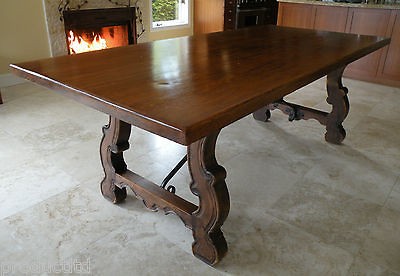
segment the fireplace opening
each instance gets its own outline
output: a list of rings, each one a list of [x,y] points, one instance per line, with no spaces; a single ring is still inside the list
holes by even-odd
[[[136,25],[135,8],[131,7],[132,8],[121,8],[99,9],[65,11],[63,12],[64,24],[67,46],[67,50],[68,54],[76,54],[84,52],[99,50],[116,47],[124,46],[136,43]]]

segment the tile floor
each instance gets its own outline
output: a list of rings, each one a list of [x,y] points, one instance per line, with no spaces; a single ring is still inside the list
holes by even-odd
[[[30,83],[1,89],[6,104],[0,105],[0,275],[39,274],[46,275],[62,271],[66,274],[73,269],[76,274],[89,271],[93,275],[400,275],[400,89],[393,88],[346,79],[351,105],[350,114],[344,124],[348,134],[342,146],[329,145],[323,140],[324,129],[314,120],[290,123],[280,111],[273,111],[271,123],[256,122],[249,116],[223,129],[217,143],[217,159],[228,170],[227,182],[231,198],[231,211],[223,227],[229,248],[227,256],[215,268],[209,267],[191,255],[191,233],[176,216],[150,212],[131,193],[123,204],[116,206],[103,199],[99,190],[99,183],[102,178],[98,147],[102,135],[101,128],[108,120],[105,115]],[[125,154],[129,168],[159,183],[186,151],[183,147],[133,127],[131,149]],[[324,109],[330,108],[325,102],[324,80],[319,80],[290,96],[289,100]],[[180,171],[173,181],[177,188],[177,193],[194,202],[196,198],[188,190],[189,177],[186,168]]]

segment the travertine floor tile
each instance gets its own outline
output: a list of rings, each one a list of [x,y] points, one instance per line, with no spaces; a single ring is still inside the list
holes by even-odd
[[[96,242],[89,245],[79,253],[75,254],[68,259],[73,260],[77,260],[83,263],[89,261],[92,275],[97,275],[225,275],[216,269],[206,265],[199,260],[194,259],[192,255],[182,250],[178,247],[161,236],[154,228],[153,224],[147,224],[142,222],[138,223],[133,222],[120,227]]]
[[[370,158],[363,153],[358,151],[351,147],[342,145],[332,150],[328,148],[322,152],[321,158],[313,168],[309,172],[305,174],[306,181],[317,181],[335,188],[355,197],[365,199],[378,204],[383,205],[394,185],[397,177],[397,174],[379,162]]]
[[[400,237],[399,233],[400,225],[400,212],[392,209],[384,208],[380,214],[376,223],[372,225],[370,232],[363,247],[360,252],[361,256],[368,261],[376,264],[400,274]]]
[[[347,274],[348,276],[365,275],[369,275],[374,276],[372,275],[381,276],[399,276],[400,274],[397,273],[372,263],[370,263],[366,261],[360,257],[356,257],[356,258],[350,269]]]
[[[289,158],[283,163],[281,158],[279,158],[280,154],[286,154],[279,151],[267,153],[240,154],[223,165],[229,173],[226,180],[232,201],[237,201],[253,207],[260,206],[267,208],[276,202],[279,198],[290,190],[296,183],[310,168],[307,163],[295,160],[288,162]]]
[[[79,183],[69,175],[55,166],[47,163],[41,160],[36,156],[37,159],[25,160],[13,168],[7,171],[3,171],[1,174],[0,189],[1,190],[0,197],[1,206],[0,211],[0,219],[8,217],[45,200],[52,196],[60,193],[78,185]]]
[[[350,196],[344,193],[319,183],[304,182],[298,184],[289,192],[280,198],[267,212],[289,223],[298,227],[320,239],[325,243],[333,245],[344,249],[349,252],[356,254],[360,249],[366,239],[372,225],[376,223],[382,207],[376,204]]]
[[[400,177],[399,177],[396,184],[393,188],[385,204],[385,207],[395,210],[400,212]]]
[[[46,127],[29,132],[23,137],[22,141],[27,145],[29,145],[35,149],[40,155],[45,156],[51,155],[58,151],[67,149],[72,150],[81,144],[90,141],[98,144],[101,136],[96,133],[88,131],[79,125],[69,120],[61,121]]]
[[[365,119],[352,129],[352,134],[348,138],[346,144],[354,148],[360,149],[360,151],[373,153],[377,154],[392,155],[400,157],[400,149],[398,136],[400,135],[400,130],[398,121],[390,121],[382,119],[378,119],[373,117],[366,117]]]
[[[352,255],[344,250],[324,243],[317,238],[302,231],[271,216],[263,208],[250,208],[245,204],[233,204],[231,213],[225,224],[225,234],[228,239],[228,245],[231,247],[229,253],[218,268],[222,269],[232,275],[345,275],[353,260]]]
[[[124,224],[135,221],[137,215],[132,211],[128,213],[125,209],[114,205],[104,199],[98,191],[94,191],[84,188],[76,187],[68,191],[59,194],[38,204],[31,208],[18,213],[3,220],[2,227],[0,233],[8,233],[12,238],[21,250],[16,253],[14,248],[3,248],[0,252],[0,259],[4,263],[13,263],[17,260],[21,259],[26,263],[28,262],[33,263],[39,260],[45,260],[50,263],[55,263],[60,261],[89,244],[95,241]]]

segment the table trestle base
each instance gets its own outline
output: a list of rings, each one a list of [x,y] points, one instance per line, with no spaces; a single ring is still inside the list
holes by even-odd
[[[327,124],[327,117],[328,113],[323,111],[318,110],[303,106],[288,102],[282,99],[282,100],[276,102],[267,106],[267,109],[271,110],[278,109],[282,111],[283,113],[288,115],[289,121],[298,120],[304,120],[313,119],[317,120],[320,124],[325,125]]]
[[[344,140],[346,133],[342,125],[343,121],[347,117],[349,110],[348,89],[342,85],[342,76],[344,69],[344,67],[327,74],[327,94],[328,92],[327,102],[332,105],[332,109],[330,113],[323,111],[303,106],[288,102],[283,99],[281,99],[273,103],[267,105],[253,113],[254,119],[265,122],[269,120],[271,116],[271,110],[278,109],[289,116],[289,121],[314,119],[326,127],[325,141],[335,144],[339,144]]]
[[[131,171],[128,170],[121,174],[116,174],[116,185],[120,188],[130,187],[136,198],[140,199],[148,209],[154,211],[163,210],[166,214],[170,213],[174,213],[179,216],[187,228],[192,229],[192,220],[191,216],[193,212],[197,210],[198,206],[174,194],[141,176]]]
[[[175,213],[193,233],[194,241],[192,245],[193,254],[208,264],[213,265],[220,261],[227,251],[227,244],[222,232],[221,227],[229,213],[230,205],[228,190],[225,183],[226,173],[225,169],[217,163],[215,156],[215,146],[219,131],[211,134],[187,146],[187,154],[175,168],[177,170],[187,161],[192,181],[189,186],[192,193],[199,198],[199,207],[192,203],[178,196],[166,189],[127,169],[122,153],[130,147],[128,141],[132,127],[127,123],[111,116],[109,124],[103,128],[103,137],[100,147],[100,153],[105,176],[101,184],[101,190],[104,197],[115,203],[123,201],[127,197],[126,187],[130,187],[137,198],[141,199],[146,207],[154,211],[161,210],[167,213]],[[174,175],[174,171],[169,174]]]

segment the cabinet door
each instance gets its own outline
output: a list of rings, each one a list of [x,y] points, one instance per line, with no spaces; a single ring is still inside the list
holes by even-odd
[[[194,34],[222,31],[224,26],[224,0],[212,0],[214,1],[206,0],[194,0]]]
[[[315,21],[314,25],[314,29],[321,30],[340,32],[345,32],[346,28],[346,24],[348,15],[348,8],[344,7],[319,6],[318,6],[316,9]]]
[[[314,25],[315,12],[315,8],[311,5],[302,4],[286,3],[280,2],[278,12],[278,25],[283,26],[291,27],[304,28],[312,29]]]
[[[384,65],[382,74],[386,77],[400,82],[400,11],[396,11],[396,17],[392,33],[391,41],[386,58]]]
[[[368,35],[385,36],[388,26],[389,26],[390,10],[378,9],[355,8],[349,10],[349,14],[347,28],[348,32],[357,34]],[[345,74],[347,76],[364,79],[371,77],[376,77],[381,56],[383,52],[386,48],[374,52],[350,64],[347,68]]]

